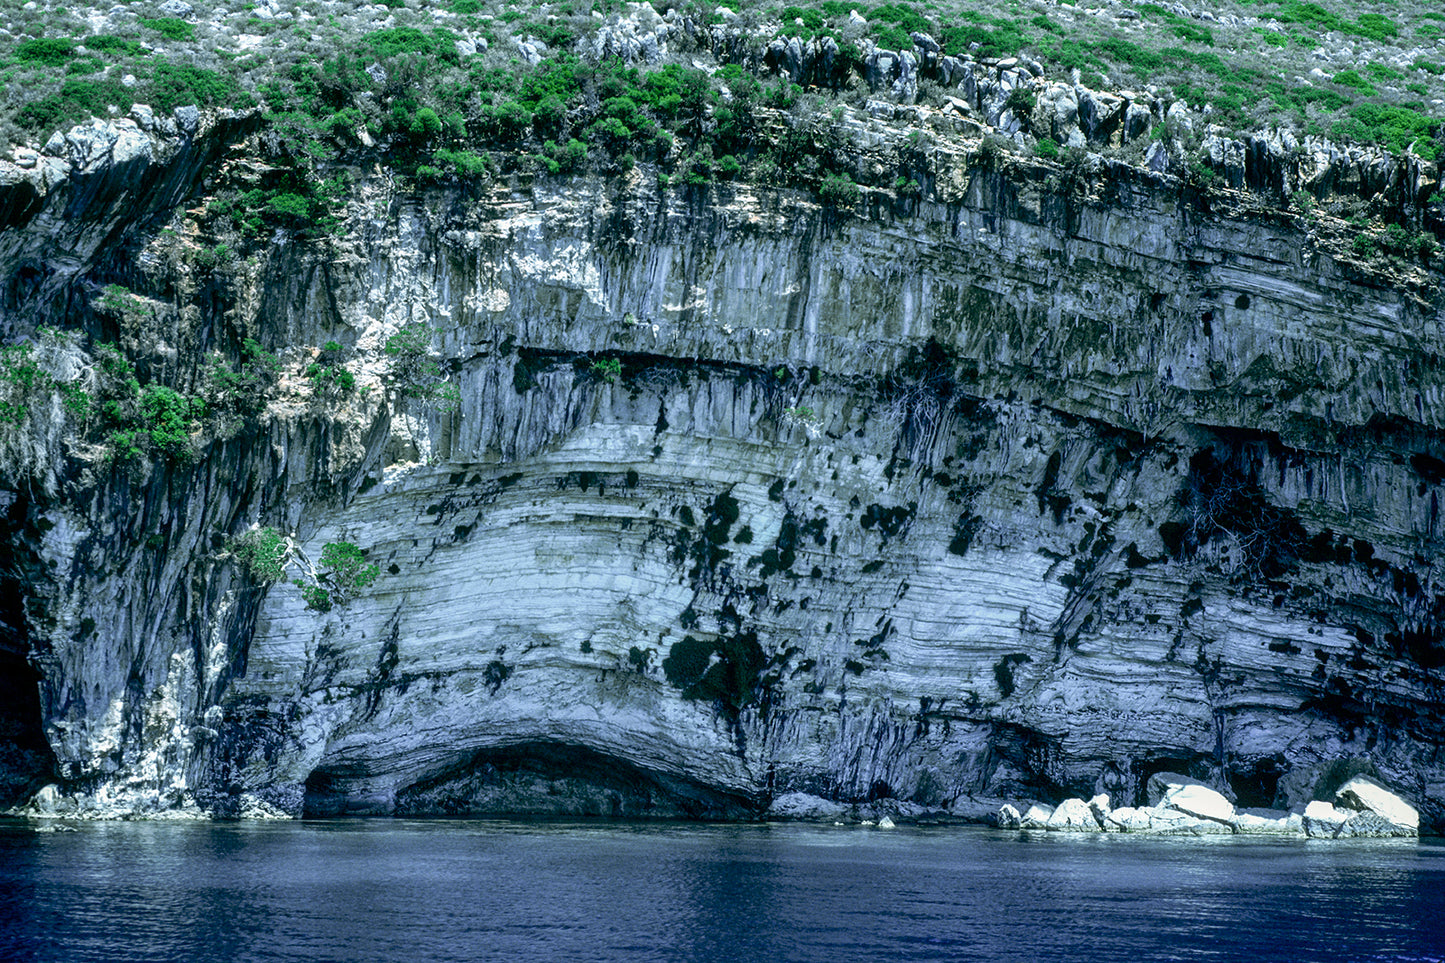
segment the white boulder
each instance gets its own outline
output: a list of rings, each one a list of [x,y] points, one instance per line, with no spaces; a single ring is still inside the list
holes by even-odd
[[[1220,793],[1202,784],[1191,784],[1174,787],[1162,799],[1160,805],[1203,819],[1208,819],[1227,824],[1233,821],[1235,814],[1234,806]]]
[[[1132,807],[1122,807],[1111,810],[1107,817],[1107,827],[1113,831],[1128,832],[1148,832],[1151,827],[1151,821],[1148,813],[1143,810]]]
[[[1088,804],[1081,799],[1071,798],[1063,801],[1054,811],[1047,821],[1046,828],[1053,831],[1094,832],[1100,831],[1100,824],[1095,818]]]
[[[1035,803],[1029,807],[1020,819],[1020,828],[1027,829],[1041,829],[1046,827],[1054,811],[1052,807],[1039,803]]]
[[[1333,838],[1353,813],[1339,810],[1329,802],[1316,799],[1307,805],[1303,814],[1303,825],[1307,834],[1312,837]]]
[[[1368,777],[1361,775],[1350,779],[1336,792],[1335,803],[1337,808],[1375,814],[1388,822],[1409,830],[1418,831],[1419,822],[1418,811],[1398,796]]]
[[[1233,823],[1235,831],[1241,834],[1260,835],[1302,835],[1304,831],[1301,814],[1280,810],[1262,809],[1240,809],[1236,811]]]

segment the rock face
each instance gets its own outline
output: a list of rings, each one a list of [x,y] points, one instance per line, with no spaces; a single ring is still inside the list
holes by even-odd
[[[1198,195],[1170,175],[1099,162],[1062,184],[1049,167],[988,160],[975,140],[941,144],[926,201],[869,192],[854,212],[822,209],[799,193],[743,185],[659,192],[651,176],[505,183],[416,195],[362,171],[343,240],[309,245],[282,237],[222,280],[166,256],[159,220],[130,220],[132,198],[165,210],[196,198],[188,161],[150,152],[46,182],[11,177],[1,255],[6,336],[28,336],[43,321],[122,341],[152,377],[194,381],[210,348],[252,335],[284,357],[283,391],[258,424],[208,439],[194,463],[104,468],[65,451],[54,413],[9,430],[6,485],[6,644],[36,667],[59,804],[84,812],[521,813],[742,816],[798,793],[855,804],[892,800],[944,810],[968,796],[1143,799],[1151,774],[1182,769],[1266,807],[1289,771],[1358,756],[1438,823],[1445,798],[1440,500],[1445,483],[1445,334],[1437,275],[1334,257],[1309,227],[1245,194]],[[455,413],[429,408],[386,388],[386,338],[423,320],[461,396]],[[292,579],[315,571],[326,543],[360,545],[380,578],[328,612],[316,611]],[[250,580],[225,546],[254,523],[289,535],[288,577],[266,588]],[[301,374],[314,345],[343,344],[362,390],[344,400],[315,398]],[[1219,800],[1186,790],[1156,816],[1190,832],[1227,831]],[[87,307],[118,276],[159,305],[142,328]],[[1348,798],[1388,820],[1360,786]],[[1099,102],[1100,123],[1126,110]]]

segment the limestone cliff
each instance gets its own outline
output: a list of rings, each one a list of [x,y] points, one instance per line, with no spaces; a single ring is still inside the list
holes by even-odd
[[[186,388],[202,382],[208,353],[252,337],[281,357],[282,376],[261,415],[204,432],[195,459],[107,462],[67,437],[60,396],[6,435],[2,670],[22,688],[38,673],[39,720],[53,759],[49,805],[95,812],[756,814],[791,791],[850,801],[891,797],[962,813],[973,798],[1109,794],[1128,805],[1153,772],[1173,770],[1228,784],[1242,805],[1304,805],[1321,770],[1368,768],[1419,805],[1427,825],[1445,819],[1445,591],[1439,504],[1445,482],[1445,323],[1437,269],[1351,258],[1343,221],[1285,213],[1281,197],[1301,187],[1354,190],[1438,226],[1437,170],[1342,155],[1284,162],[1261,147],[1220,141],[1221,187],[1099,158],[1072,168],[991,151],[966,127],[935,142],[922,197],[867,189],[855,207],[823,207],[810,194],[744,184],[662,189],[650,174],[503,180],[422,190],[361,167],[339,238],[304,242],[282,232],[222,273],[186,255],[208,242],[189,220],[219,163],[244,163],[245,117],[173,134],[127,130],[132,146],[7,177],[0,251],[5,338],[33,338],[44,323],[88,337],[51,336],[54,371],[86,371],[98,341],[117,341],[145,377]],[[461,396],[455,410],[406,397],[384,345],[417,321],[435,329],[434,352]],[[304,592],[325,582],[324,545],[359,545],[379,576],[324,612]],[[286,535],[286,577],[261,584],[234,557],[234,537],[260,524]],[[326,393],[305,371],[328,341],[358,381],[352,393]],[[906,128],[857,137],[859,164],[897,162]],[[99,291],[116,281],[136,292],[146,310],[106,312]]]

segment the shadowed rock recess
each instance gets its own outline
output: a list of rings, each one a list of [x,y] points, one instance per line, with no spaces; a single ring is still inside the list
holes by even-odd
[[[1344,222],[1285,214],[1281,195],[1305,175],[1248,150],[1237,190],[1096,158],[1071,168],[990,150],[966,133],[939,140],[923,198],[865,188],[852,207],[827,207],[805,192],[741,184],[660,188],[652,173],[507,180],[417,191],[375,166],[358,166],[341,234],[313,242],[279,232],[222,272],[202,266],[189,211],[205,203],[208,171],[243,154],[248,118],[226,115],[179,139],[130,131],[97,157],[43,158],[35,170],[6,169],[0,201],[0,330],[6,341],[54,341],[53,377],[65,383],[96,364],[96,344],[116,341],[146,381],[199,392],[213,349],[234,360],[245,337],[279,355],[281,371],[260,412],[191,429],[192,457],[109,458],[75,432],[58,394],[3,430],[0,693],[39,685],[39,706],[4,706],[0,784],[36,812],[85,815],[575,814],[736,818],[806,811],[962,817],[997,811],[999,800],[1111,799],[1142,808],[1151,775],[1175,772],[1226,791],[1237,806],[1302,810],[1362,772],[1415,805],[1428,832],[1445,820],[1445,588],[1440,501],[1445,492],[1445,328],[1438,266],[1351,257]],[[1439,232],[1438,169],[1375,158],[1374,203]],[[386,342],[418,322],[431,327],[431,356],[460,395],[456,408],[407,396]],[[239,561],[235,538],[260,525],[282,534],[284,577],[264,582]],[[342,590],[320,559],[330,543],[357,545],[377,578]],[[325,394],[311,366],[333,340],[356,388]],[[102,289],[122,283],[145,310],[102,310]],[[1315,186],[1361,183],[1346,156]]]

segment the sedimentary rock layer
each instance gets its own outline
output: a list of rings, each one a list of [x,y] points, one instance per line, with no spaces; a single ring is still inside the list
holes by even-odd
[[[46,280],[8,295],[5,330],[22,334],[43,318],[122,340],[155,377],[194,378],[207,348],[244,333],[283,353],[288,375],[261,422],[208,442],[193,465],[96,468],[32,434],[34,471],[9,499],[10,580],[29,600],[14,622],[41,673],[42,717],[67,805],[95,811],[202,806],[221,812],[486,812],[747,815],[788,791],[851,801],[895,797],[936,809],[967,808],[969,798],[1108,794],[1128,805],[1153,771],[1183,769],[1232,785],[1240,805],[1304,805],[1313,771],[1358,758],[1438,823],[1444,803],[1439,502],[1445,480],[1445,334],[1437,273],[1358,264],[1331,252],[1320,231],[1249,193],[1199,192],[1175,178],[1115,163],[1077,171],[981,156],[976,140],[942,144],[927,201],[869,191],[856,210],[824,209],[799,192],[741,185],[661,191],[649,176],[501,182],[473,190],[405,191],[384,174],[361,175],[343,239],[309,245],[277,240],[221,283],[164,254],[163,221],[127,222],[115,206],[151,182],[134,178],[105,192],[71,173],[5,241],[7,277],[39,264]],[[385,384],[387,337],[425,321],[461,395],[455,412],[409,401]],[[302,595],[327,543],[357,544],[380,577],[323,613]],[[257,586],[227,552],[228,538],[258,523],[288,535],[288,578]],[[85,309],[101,282],[120,276],[163,306],[140,332]],[[319,399],[299,371],[325,341],[342,344],[361,388],[347,399]]]

